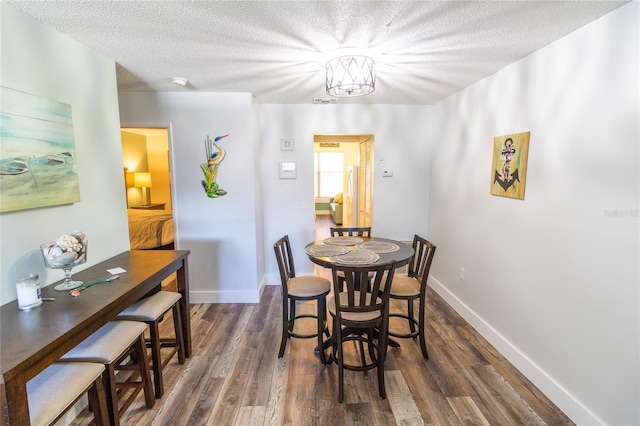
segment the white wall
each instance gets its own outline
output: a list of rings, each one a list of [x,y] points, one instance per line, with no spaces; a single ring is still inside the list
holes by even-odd
[[[169,92],[163,93],[141,92],[121,92],[119,96],[121,120],[126,127],[170,126],[170,151],[174,202],[173,206],[177,248],[191,250],[189,265],[191,299],[192,303],[239,302],[258,302],[261,289],[263,273],[261,255],[256,248],[262,240],[260,195],[257,183],[259,171],[255,165],[257,140],[254,101],[252,95],[247,93],[226,94]],[[219,145],[226,150],[226,156],[218,171],[217,183],[229,193],[219,198],[208,198],[201,184],[203,175],[199,165],[207,160],[204,142],[208,134],[211,139],[229,133],[228,137],[220,141]]]
[[[294,259],[297,274],[313,274],[313,265],[304,254],[303,247],[313,240],[314,205],[313,190],[313,134],[373,134],[375,138],[373,231],[376,236],[403,239],[412,239],[415,233],[427,235],[427,221],[430,148],[427,135],[430,124],[430,106],[391,105],[280,105],[270,104],[261,106],[259,119],[261,144],[262,186],[264,201],[265,242],[264,247],[267,282],[272,285],[280,282],[272,246],[274,242],[285,234],[289,235],[294,251]],[[284,160],[297,161],[297,179],[279,179],[278,162]],[[294,139],[294,151],[280,151],[280,139]],[[394,177],[381,176],[383,166],[394,170]],[[416,197],[415,184],[422,187],[421,197]]]
[[[638,32],[639,2],[621,8],[434,106],[429,223],[430,236],[438,247],[432,270],[433,286],[504,353],[578,424],[640,425],[639,324],[639,101]],[[493,136],[531,130],[525,201],[489,196]],[[465,281],[458,280],[459,267],[466,268]]]
[[[45,27],[0,1],[1,61],[0,85],[71,105],[80,191],[80,203],[5,213],[0,214],[0,303],[4,304],[16,299],[15,276],[29,272],[38,272],[44,285],[63,278],[62,271],[45,269],[39,249],[40,244],[57,239],[60,235],[79,229],[86,233],[89,241],[88,262],[73,271],[78,271],[129,249],[128,230],[120,142],[118,105],[114,62],[92,51],[52,29]]]

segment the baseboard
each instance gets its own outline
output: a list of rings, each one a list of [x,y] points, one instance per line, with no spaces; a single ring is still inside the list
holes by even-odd
[[[438,294],[480,334],[526,377],[575,423],[579,425],[601,425],[606,424],[594,414],[561,386],[551,377],[524,354],[515,347],[496,330],[487,323],[471,309],[466,305],[437,280],[430,276],[428,282],[430,287]]]
[[[245,291],[196,291],[190,290],[189,295],[191,304],[210,303],[259,303],[262,294],[265,286],[264,277],[257,290]]]

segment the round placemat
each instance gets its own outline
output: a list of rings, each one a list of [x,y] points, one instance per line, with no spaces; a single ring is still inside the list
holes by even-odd
[[[353,250],[345,254],[337,256],[330,257],[331,262],[344,265],[360,265],[371,264],[375,262],[380,258],[378,254],[371,251],[365,250]]]
[[[331,237],[324,240],[323,241],[324,244],[334,245],[341,246],[353,246],[362,243],[363,239],[358,237],[350,236],[339,236],[335,237]]]
[[[358,249],[359,248],[375,252],[376,253],[387,253],[394,252],[399,250],[399,246],[393,243],[382,241],[367,241],[369,242],[364,242],[358,245]]]
[[[319,244],[305,248],[305,251],[308,255],[316,257],[329,256],[336,256],[344,254],[350,251],[347,247],[334,245]]]

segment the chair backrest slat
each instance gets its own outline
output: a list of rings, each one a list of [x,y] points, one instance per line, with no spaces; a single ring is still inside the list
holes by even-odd
[[[371,237],[371,227],[330,227],[330,233],[332,237],[339,236],[352,236]]]
[[[417,235],[415,235],[413,241],[414,255],[409,265],[408,275],[414,278],[420,282],[422,288],[426,287],[426,284],[436,248],[433,244],[424,238]]]
[[[389,295],[395,267],[394,261],[383,264],[364,267],[333,264],[331,267],[333,279],[334,295],[337,316],[341,316],[341,312],[369,312],[378,310],[383,314],[388,309]],[[338,276],[338,272],[342,272],[344,276],[344,287]]]
[[[274,243],[274,250],[281,278],[282,286],[285,298],[288,293],[287,284],[289,280],[295,276],[295,270],[291,247],[288,235],[286,235]]]

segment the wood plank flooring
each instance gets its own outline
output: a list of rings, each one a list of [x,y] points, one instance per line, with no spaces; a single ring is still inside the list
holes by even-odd
[[[387,400],[379,398],[375,370],[367,374],[345,371],[345,397],[342,405],[337,402],[337,368],[335,364],[323,366],[314,352],[315,340],[290,339],[283,359],[277,357],[280,338],[282,300],[279,286],[267,286],[259,304],[196,304],[191,307],[193,354],[182,367],[173,359],[165,370],[165,394],[150,411],[146,409],[141,394],[125,414],[122,425],[527,425],[573,425],[570,420],[433,291],[428,292],[427,335],[430,360],[423,360],[417,341],[400,339],[401,348],[389,350],[385,368]],[[86,410],[72,424],[88,425],[92,416]],[[313,322],[308,321],[295,326],[299,332],[315,328]],[[171,318],[162,321],[163,333],[171,333]],[[299,310],[314,310],[313,302],[299,305]],[[326,229],[322,227],[316,233],[316,239],[325,237]],[[333,222],[327,217],[320,216],[319,223]],[[406,310],[401,304],[393,304],[391,309]],[[317,273],[329,277],[327,271],[317,267]],[[401,324],[392,322],[392,328],[400,328]]]

